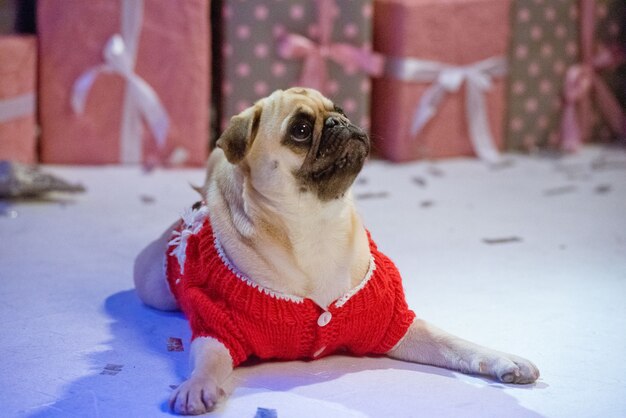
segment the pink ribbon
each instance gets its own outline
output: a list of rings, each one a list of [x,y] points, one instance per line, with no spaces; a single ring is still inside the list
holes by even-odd
[[[596,71],[613,65],[612,59],[608,59],[606,54],[593,55],[593,45],[595,26],[595,0],[580,0],[580,8],[581,30],[580,36],[581,46],[581,63],[571,66],[566,73],[563,89],[563,100],[564,104],[561,122],[560,136],[562,149],[569,152],[577,151],[582,144],[584,139],[588,137],[590,132],[592,111],[590,93],[593,92],[598,109],[613,132],[626,134],[626,116],[620,107],[619,102]]]
[[[346,43],[332,43],[331,38],[335,19],[338,12],[338,8],[334,0],[317,0],[318,10],[319,43],[314,41],[302,35],[290,33],[279,38],[277,48],[279,56],[284,59],[300,59],[304,61],[298,84],[303,87],[315,88],[326,94],[328,75],[327,61],[330,60],[340,65],[348,75],[360,70],[370,75],[376,76],[382,74],[384,63],[383,57],[366,48],[359,48]]]

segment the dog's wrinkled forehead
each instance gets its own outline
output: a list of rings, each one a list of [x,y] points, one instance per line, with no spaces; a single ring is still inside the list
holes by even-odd
[[[290,120],[290,116],[300,113],[305,113],[315,118],[317,122],[321,124],[326,114],[338,110],[334,103],[317,91],[312,89],[296,87],[274,93],[266,99],[266,106],[273,107],[282,112],[281,117],[282,122],[281,127],[281,131],[285,131]]]
[[[315,109],[322,111],[330,111],[334,109],[334,103],[319,92],[319,91],[311,89],[294,87],[284,91],[282,97],[284,100],[295,101],[308,105]]]

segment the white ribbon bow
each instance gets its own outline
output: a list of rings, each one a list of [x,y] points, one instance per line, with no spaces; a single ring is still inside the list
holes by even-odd
[[[187,243],[189,238],[193,235],[197,234],[202,228],[208,216],[208,207],[203,205],[199,209],[186,208],[181,215],[181,219],[183,223],[181,231],[174,230],[172,234],[173,238],[168,242],[168,246],[175,247],[170,251],[170,255],[175,256],[179,264],[181,274],[183,275],[186,256]]]
[[[117,73],[126,80],[126,89],[122,112],[122,119],[120,131],[120,160],[124,163],[138,163],[142,161],[142,147],[143,127],[140,119],[144,118],[158,146],[163,147],[166,140],[169,128],[169,117],[155,90],[144,80],[134,72],[137,54],[139,36],[141,32],[143,12],[143,0],[122,0],[122,29],[121,34],[115,34],[108,40],[103,52],[104,63],[91,68],[82,74],[74,83],[71,103],[74,111],[79,114],[83,114],[87,97],[92,86],[99,74],[104,73]]]
[[[458,91],[465,82],[466,89],[466,111],[468,122],[470,140],[478,157],[490,163],[497,163],[502,160],[497,149],[488,123],[484,92],[490,88],[492,77],[505,75],[507,69],[506,60],[501,57],[494,57],[466,66],[454,66],[437,62],[410,58],[388,58],[386,72],[400,81],[433,83],[423,94],[418,105],[411,128],[411,135],[416,136],[436,113],[444,97],[449,93]]]
[[[0,123],[2,123],[25,116],[34,114],[35,110],[35,96],[33,92],[25,94],[7,99],[0,100]]]

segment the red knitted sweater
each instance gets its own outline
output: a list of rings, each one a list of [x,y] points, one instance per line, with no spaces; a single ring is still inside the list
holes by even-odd
[[[190,323],[194,338],[203,336],[212,337],[223,343],[230,352],[235,367],[252,355],[264,359],[278,359],[285,360],[318,358],[340,351],[346,351],[355,355],[384,354],[394,347],[405,334],[415,316],[406,304],[400,276],[394,264],[378,250],[374,242],[369,237],[372,260],[368,274],[359,286],[324,309],[311,300],[282,294],[260,287],[237,271],[225,256],[220,244],[214,235],[209,219],[205,216],[196,217],[195,222],[182,223],[169,247],[166,267],[168,283]]]

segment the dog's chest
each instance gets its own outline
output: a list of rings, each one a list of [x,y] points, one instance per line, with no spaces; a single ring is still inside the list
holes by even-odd
[[[310,258],[302,268],[305,273],[299,279],[303,281],[297,285],[301,290],[301,294],[314,301],[320,306],[325,307],[349,291],[352,286],[351,272],[350,265],[342,260],[334,260],[332,256],[337,254],[329,254],[326,249],[318,248],[313,250],[316,256]]]
[[[327,227],[321,222],[309,226],[304,234],[293,234],[292,257],[285,257],[285,263],[294,265],[298,273],[290,277],[286,284],[292,290],[287,293],[295,293],[314,300],[319,306],[325,307],[343,295],[362,281],[368,269],[370,253],[367,238],[362,236],[363,242],[361,246],[354,245],[354,237],[347,232],[347,228]],[[311,229],[317,233],[310,233]],[[281,271],[290,271],[286,268]]]

